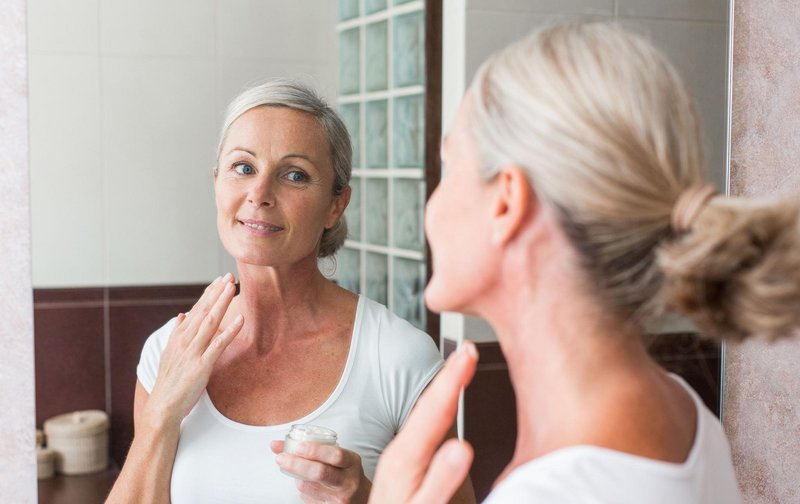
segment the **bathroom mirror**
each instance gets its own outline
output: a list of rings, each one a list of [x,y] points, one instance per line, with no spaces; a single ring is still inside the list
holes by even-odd
[[[100,408],[112,414],[112,455],[120,463],[127,447],[113,441],[130,435],[131,387],[142,342],[151,331],[199,296],[199,287],[233,266],[217,239],[211,173],[224,105],[246,84],[273,76],[297,77],[313,85],[341,110],[357,148],[354,202],[347,215],[355,229],[337,265],[336,276],[344,285],[381,300],[422,327],[426,323],[420,297],[425,275],[421,218],[426,189],[422,152],[424,64],[417,53],[392,53],[399,40],[420,50],[424,35],[423,0],[304,0],[300,1],[174,0],[156,2],[28,0],[28,21],[33,260],[36,332],[37,422],[65,410]],[[492,52],[547,21],[579,14],[614,20],[652,39],[674,62],[696,98],[706,133],[711,180],[723,191],[727,185],[729,10],[729,0],[441,0],[434,2],[443,13],[442,120],[446,132],[461,95],[480,62]],[[461,336],[492,344],[492,338],[479,324],[467,325]]]

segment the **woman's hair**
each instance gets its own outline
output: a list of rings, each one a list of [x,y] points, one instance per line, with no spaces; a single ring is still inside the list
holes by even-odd
[[[333,194],[338,195],[349,185],[352,167],[352,149],[349,135],[346,127],[338,115],[314,90],[302,83],[286,79],[275,79],[248,88],[238,95],[228,106],[223,124],[217,149],[217,163],[221,155],[221,150],[230,127],[236,119],[249,110],[262,106],[291,108],[311,114],[319,124],[328,142],[330,151],[330,159],[334,172]],[[344,214],[331,228],[325,229],[322,235],[318,256],[325,257],[333,255],[343,245],[347,235],[347,226]]]
[[[754,334],[771,338],[790,334],[800,323],[800,245],[797,204],[752,203],[740,199],[712,198],[688,232],[675,232],[670,225],[673,208],[682,192],[703,182],[704,163],[701,130],[694,106],[674,67],[649,43],[612,25],[594,22],[574,22],[545,28],[495,54],[483,64],[472,83],[473,113],[470,121],[490,178],[505,164],[522,165],[540,199],[555,209],[563,229],[576,250],[587,280],[598,300],[621,320],[639,325],[671,308],[684,312],[707,336],[738,339]]]

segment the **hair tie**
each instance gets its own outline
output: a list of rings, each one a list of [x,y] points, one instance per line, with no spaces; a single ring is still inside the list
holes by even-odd
[[[717,195],[717,190],[713,185],[707,184],[696,184],[688,188],[681,193],[672,209],[671,218],[671,224],[672,228],[675,233],[683,233],[689,231],[693,223],[707,204],[711,198]]]

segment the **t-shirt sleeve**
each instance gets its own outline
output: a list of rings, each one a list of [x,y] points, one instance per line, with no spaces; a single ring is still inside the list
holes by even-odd
[[[137,366],[137,377],[140,382],[148,393],[151,393],[155,383],[159,367],[161,354],[167,343],[171,332],[175,325],[177,319],[173,318],[160,328],[151,334],[146,341],[142,350],[139,362]]]
[[[382,318],[379,333],[379,352],[381,384],[388,413],[396,433],[405,421],[418,397],[443,365],[443,360],[431,337],[387,310]]]

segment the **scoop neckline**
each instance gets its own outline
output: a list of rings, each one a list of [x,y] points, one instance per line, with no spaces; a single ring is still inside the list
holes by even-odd
[[[280,424],[268,425],[253,425],[241,423],[233,420],[221,413],[213,403],[206,388],[204,389],[201,399],[213,416],[224,425],[236,429],[256,432],[279,431],[285,430],[296,424],[308,423],[326,411],[338,398],[341,394],[349,378],[354,361],[358,341],[361,333],[360,329],[363,312],[364,296],[358,295],[356,310],[346,364],[338,383],[326,400],[311,412],[300,418]]]
[[[522,471],[539,463],[565,456],[569,456],[577,452],[588,452],[601,453],[605,456],[612,457],[629,462],[648,465],[654,470],[674,476],[681,476],[691,471],[698,458],[705,435],[707,421],[703,418],[705,414],[705,406],[699,396],[682,377],[673,373],[667,374],[685,389],[693,401],[696,413],[695,438],[686,459],[682,462],[673,462],[663,461],[591,444],[581,444],[564,447],[527,462],[510,473],[506,479],[511,479],[517,471]]]

